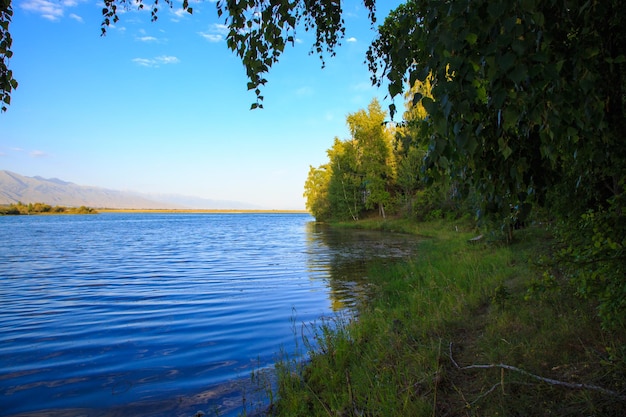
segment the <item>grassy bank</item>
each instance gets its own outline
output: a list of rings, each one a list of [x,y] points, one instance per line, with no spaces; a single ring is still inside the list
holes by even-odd
[[[474,244],[468,241],[479,233],[466,222],[445,221],[423,224],[400,221],[368,221],[357,226],[425,235],[419,257],[391,268],[387,267],[369,273],[375,297],[359,311],[358,318],[334,323],[321,323],[313,333],[299,336],[316,339],[317,349],[310,352],[311,360],[305,365],[285,356],[278,365],[278,400],[271,408],[272,414],[282,416],[400,416],[568,415],[575,416],[626,415],[625,329],[603,331],[595,317],[594,306],[575,296],[566,283],[543,274],[547,266],[537,265],[540,258],[549,255],[551,236],[544,228],[534,227],[516,232],[514,242],[508,246],[488,235]]]

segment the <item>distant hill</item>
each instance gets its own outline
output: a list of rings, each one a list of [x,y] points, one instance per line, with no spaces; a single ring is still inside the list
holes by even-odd
[[[178,208],[197,209],[252,209],[259,208],[246,203],[206,199],[176,195],[152,195],[106,189],[97,187],[79,185],[55,178],[47,179],[39,176],[29,177],[8,171],[0,170],[0,204],[23,203],[33,203],[38,202],[56,206],[63,206],[74,207],[85,206],[94,208],[157,209],[174,209]]]

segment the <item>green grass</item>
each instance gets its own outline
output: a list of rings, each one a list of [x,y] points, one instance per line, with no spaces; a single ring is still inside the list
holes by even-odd
[[[309,349],[310,360],[306,363],[284,356],[278,365],[277,399],[270,408],[270,414],[280,416],[394,416],[626,415],[626,400],[591,389],[575,389],[544,382],[518,371],[496,367],[461,369],[470,365],[505,365],[515,367],[535,375],[569,383],[591,384],[625,395],[626,385],[625,330],[603,331],[596,320],[594,306],[574,296],[565,282],[544,282],[542,268],[535,262],[549,251],[550,234],[538,227],[516,232],[514,244],[506,245],[494,239],[484,239],[475,245],[467,242],[478,233],[468,221],[442,221],[427,223],[370,220],[357,226],[425,235],[418,258],[405,263],[368,272],[376,297],[361,308],[356,319],[327,320],[301,334],[305,341],[302,349]]]

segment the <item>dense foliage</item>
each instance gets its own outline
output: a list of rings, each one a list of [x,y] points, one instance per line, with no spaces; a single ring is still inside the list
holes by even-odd
[[[304,193],[307,209],[320,221],[356,220],[371,216],[403,216],[419,220],[441,217],[444,213],[461,214],[454,211],[459,204],[466,206],[456,195],[455,185],[444,179],[429,185],[425,174],[424,157],[427,153],[427,145],[424,140],[417,140],[426,128],[424,109],[419,105],[410,107],[405,114],[405,119],[412,122],[399,126],[387,122],[387,115],[377,100],[373,100],[366,110],[360,110],[347,116],[351,137],[345,140],[335,138],[331,148],[327,150],[328,162],[316,168],[310,167]],[[415,86],[422,90],[426,93],[425,86]]]
[[[11,99],[11,93],[13,89],[17,88],[18,82],[14,79],[12,71],[9,68],[8,62],[13,54],[11,49],[12,45],[12,38],[9,29],[9,27],[13,13],[11,0],[0,0],[0,103],[0,111],[6,111]]]
[[[404,142],[415,145],[426,144],[427,150],[420,171],[428,182],[453,188],[453,193],[472,200],[482,218],[497,219],[510,233],[513,224],[525,221],[533,209],[542,209],[556,225],[561,247],[555,272],[569,276],[581,295],[596,297],[605,326],[626,325],[624,276],[626,233],[621,225],[625,224],[626,150],[623,137],[626,127],[626,29],[623,24],[626,12],[619,1],[595,2],[591,1],[481,0],[470,1],[414,0],[400,6],[387,17],[368,53],[373,82],[387,81],[392,98],[419,83],[429,83],[430,96],[416,90],[409,95],[409,104],[423,106],[428,116],[413,130],[413,120],[408,120],[409,136]]]
[[[367,111],[361,110],[346,117],[351,134],[351,139],[342,141],[335,137],[333,145],[327,152],[330,162],[317,168],[311,167],[305,186],[305,194],[308,209],[318,220],[329,219],[341,220],[346,219],[358,220],[366,211],[375,210],[385,218],[385,208],[391,204],[392,190],[395,184],[395,160],[392,150],[392,129],[386,127],[385,120],[386,114],[375,99],[368,107]]]
[[[98,212],[91,208],[85,206],[75,207],[53,206],[43,203],[32,203],[26,204],[19,202],[17,203],[4,206],[0,206],[0,215],[19,215],[42,214],[94,214]]]

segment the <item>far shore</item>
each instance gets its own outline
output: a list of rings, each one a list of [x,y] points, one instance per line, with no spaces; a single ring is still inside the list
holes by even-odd
[[[225,214],[249,214],[253,213],[264,214],[288,214],[292,213],[299,214],[306,214],[309,212],[305,210],[264,209],[127,209],[105,208],[98,208],[98,213],[202,213]]]

